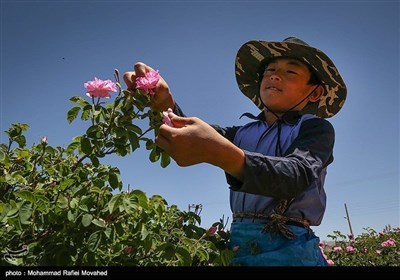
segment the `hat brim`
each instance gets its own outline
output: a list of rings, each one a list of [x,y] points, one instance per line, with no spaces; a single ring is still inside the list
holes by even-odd
[[[319,102],[309,103],[300,112],[304,114],[309,113],[325,118],[333,117],[343,106],[347,93],[346,85],[334,64],[328,56],[318,49],[309,46],[296,43],[284,42],[273,42],[252,40],[242,45],[237,54],[235,64],[235,73],[237,82],[240,90],[249,98],[253,101],[258,108],[263,109],[265,107],[260,98],[259,90],[261,78],[265,65],[274,58],[279,57],[287,57],[296,58],[310,66],[324,86],[324,93]]]

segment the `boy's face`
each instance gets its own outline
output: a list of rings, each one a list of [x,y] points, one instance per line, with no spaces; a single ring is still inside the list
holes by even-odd
[[[295,105],[312,92],[316,85],[310,85],[308,84],[311,74],[307,66],[303,63],[296,59],[288,58],[279,58],[266,65],[260,87],[260,96],[264,104],[271,110],[276,113],[284,113]],[[306,105],[310,98],[308,98],[292,110],[301,110]]]

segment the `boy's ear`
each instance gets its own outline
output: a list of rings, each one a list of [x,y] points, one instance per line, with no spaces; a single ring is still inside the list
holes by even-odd
[[[324,87],[321,85],[319,85],[313,92],[310,96],[309,100],[310,102],[314,102],[318,101],[323,94],[324,92]]]

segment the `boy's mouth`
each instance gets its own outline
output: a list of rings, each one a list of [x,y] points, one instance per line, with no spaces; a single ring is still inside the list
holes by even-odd
[[[274,86],[267,86],[266,89],[269,90],[281,92],[282,90]]]

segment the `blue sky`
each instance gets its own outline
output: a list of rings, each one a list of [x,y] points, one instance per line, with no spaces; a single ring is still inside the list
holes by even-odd
[[[396,227],[400,225],[399,166],[399,19],[400,9],[397,1],[38,1],[1,0],[0,111],[1,142],[5,144],[6,136],[3,132],[13,123],[27,123],[31,127],[27,133],[28,145],[39,142],[42,136],[47,136],[51,146],[67,146],[73,138],[86,130],[87,125],[79,120],[68,125],[65,114],[72,105],[68,98],[77,95],[85,97],[83,83],[94,78],[113,79],[113,68],[118,68],[121,73],[132,69],[134,62],[142,61],[159,70],[168,83],[176,99],[187,115],[196,116],[208,122],[226,126],[244,124],[246,120],[238,118],[245,112],[258,113],[257,109],[238,89],[234,75],[234,61],[237,50],[244,42],[255,39],[279,41],[289,36],[296,36],[327,53],[336,64],[348,87],[348,99],[339,114],[330,119],[336,130],[334,161],[328,170],[325,187],[328,197],[327,209],[322,224],[312,229],[323,239],[337,230],[347,234],[349,230],[344,204],[348,207],[353,232],[358,236],[368,227],[380,231],[387,225]],[[182,210],[187,210],[189,204],[202,204],[202,227],[208,227],[222,217],[230,217],[228,188],[223,171],[213,166],[206,164],[182,168],[173,163],[165,169],[148,160],[148,151],[143,148],[124,158],[116,157],[107,158],[102,162],[118,167],[121,171],[125,188],[141,189],[149,196],[156,194],[163,196],[170,205],[175,204]]]

